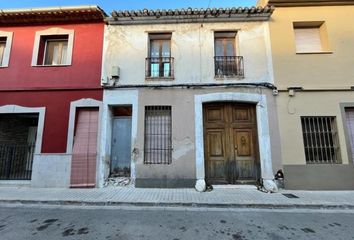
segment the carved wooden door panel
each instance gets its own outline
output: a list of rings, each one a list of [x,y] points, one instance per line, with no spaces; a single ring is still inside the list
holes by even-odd
[[[223,103],[204,104],[204,134],[206,179],[211,183],[215,184],[236,183],[245,183],[256,180],[258,176],[258,166],[256,120],[255,109],[254,105],[245,104]]]
[[[230,106],[231,108],[231,144],[233,149],[232,154],[231,161],[235,166],[235,172],[229,176],[231,176],[230,182],[235,183],[246,183],[253,182],[258,178],[259,170],[258,172],[259,166],[258,162],[257,141],[257,129],[255,108],[253,105],[245,104],[234,104]]]
[[[205,166],[206,168],[207,179],[213,180],[213,182],[222,183],[227,183],[227,177],[225,169],[229,155],[226,142],[229,137],[227,129],[227,118],[228,118],[226,109],[223,104],[211,104],[204,107],[204,115],[205,137],[204,141],[205,147],[205,153],[207,161]]]

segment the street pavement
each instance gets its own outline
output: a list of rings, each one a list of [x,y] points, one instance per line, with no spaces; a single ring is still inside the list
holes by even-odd
[[[266,208],[300,208],[319,209],[323,208],[330,209],[354,209],[354,191],[300,191],[282,190],[281,192],[272,194],[261,192],[254,188],[215,188],[211,191],[202,193],[198,192],[194,189],[154,189],[126,187],[114,187],[90,189],[69,189],[14,187],[0,187],[0,203],[42,204],[63,205],[80,205],[103,206],[160,206],[207,207],[223,208],[227,207]]]
[[[308,210],[294,209],[290,210],[235,209],[186,208],[178,207],[171,208],[153,207],[116,207],[60,206],[18,205],[13,204],[9,205],[1,204],[0,209],[0,240],[55,240],[59,239],[68,240],[74,239],[79,240],[83,239],[88,240],[99,239],[110,240],[149,239],[168,240],[219,239],[242,240],[262,239],[283,240],[294,239],[298,240],[302,239],[347,240],[354,239],[354,210]]]

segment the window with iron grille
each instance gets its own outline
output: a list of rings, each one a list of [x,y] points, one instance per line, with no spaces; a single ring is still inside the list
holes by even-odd
[[[144,164],[171,164],[172,160],[172,125],[171,106],[145,106],[145,129]]]
[[[149,55],[146,59],[146,78],[173,78],[173,60],[174,60],[171,56],[171,41],[172,33],[150,33],[149,36],[150,45],[149,46]]]
[[[336,118],[328,116],[318,117],[310,116],[312,117],[301,117],[304,146],[306,159],[306,163],[311,164],[323,163],[324,164],[341,163],[340,155],[340,151],[338,141],[338,136],[336,124]]]
[[[229,31],[227,32],[214,32],[214,46],[215,54],[214,58],[215,72],[215,77],[243,77],[244,73],[243,72],[243,56],[236,56],[236,31]]]

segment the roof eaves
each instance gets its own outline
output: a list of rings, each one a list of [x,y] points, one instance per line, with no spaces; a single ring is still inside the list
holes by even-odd
[[[269,0],[267,4],[277,7],[297,7],[316,6],[339,6],[350,5],[354,5],[354,0]]]
[[[243,7],[235,8],[237,7],[230,8],[194,9],[190,8],[186,9],[164,10],[149,10],[147,9],[131,11],[112,11],[112,17],[108,19],[109,24],[115,25],[134,24],[147,24],[182,23],[212,22],[223,22],[246,21],[268,21],[275,8],[269,6],[265,7],[249,7],[241,8]]]

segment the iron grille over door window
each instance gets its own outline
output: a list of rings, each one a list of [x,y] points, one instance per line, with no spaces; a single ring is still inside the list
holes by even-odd
[[[327,164],[336,163],[340,163],[340,154],[338,142],[338,137],[335,117],[301,117],[304,144],[306,160],[307,163],[322,163]]]
[[[172,160],[172,127],[171,110],[171,106],[145,106],[145,130],[144,163],[147,164],[171,164]]]

